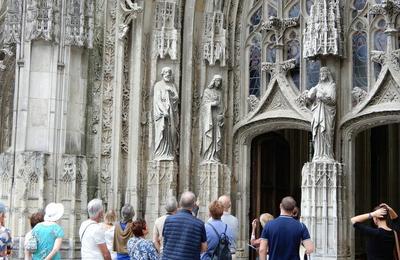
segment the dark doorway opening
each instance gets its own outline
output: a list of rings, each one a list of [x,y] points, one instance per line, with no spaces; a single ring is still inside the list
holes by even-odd
[[[376,206],[383,202],[388,203],[398,213],[400,209],[400,191],[399,187],[400,183],[399,173],[400,167],[400,156],[399,152],[400,140],[400,124],[392,124],[377,127],[366,130],[357,135],[355,142],[355,213],[356,215],[369,212]],[[355,235],[355,259],[367,259],[365,253],[365,238],[356,232]]]
[[[288,129],[276,131],[267,133],[257,137],[252,141],[251,152],[251,165],[250,210],[249,214],[250,238],[251,232],[251,220],[257,218],[263,213],[270,213],[275,217],[279,216],[280,211],[279,205],[282,198],[289,195],[294,197],[300,208],[301,194],[301,171],[305,162],[309,161],[311,156],[310,151],[312,146],[310,133],[302,130]],[[250,249],[250,259],[255,259],[256,254],[255,250]],[[260,225],[256,231],[256,236],[260,236],[261,228]]]

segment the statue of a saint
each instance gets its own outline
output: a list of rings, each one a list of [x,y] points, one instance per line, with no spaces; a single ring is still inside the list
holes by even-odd
[[[219,75],[215,75],[210,83],[204,90],[202,97],[200,112],[200,123],[201,145],[201,155],[203,162],[220,162],[220,153],[222,146],[222,128],[224,124],[224,108],[223,104],[221,88],[222,82],[222,77]]]
[[[314,102],[311,109],[313,113],[312,123],[311,121],[313,144],[314,142],[314,152],[313,161],[334,161],[333,147],[334,131],[336,108],[336,85],[330,71],[327,67],[322,67],[320,70],[320,79],[318,84],[307,93],[307,99]]]
[[[157,82],[154,87],[153,111],[154,123],[154,138],[155,142],[154,147],[154,160],[161,161],[169,161],[174,160],[178,143],[178,132],[179,120],[178,107],[179,97],[174,83],[173,82],[172,69],[168,67],[164,67],[161,72],[162,80]]]

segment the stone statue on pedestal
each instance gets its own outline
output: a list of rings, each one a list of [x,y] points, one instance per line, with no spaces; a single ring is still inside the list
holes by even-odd
[[[336,85],[330,71],[327,67],[322,67],[320,70],[320,79],[318,84],[309,91],[306,94],[307,99],[314,102],[311,109],[313,113],[311,127],[312,125],[312,135],[314,146],[314,152],[313,161],[334,161],[333,147],[334,131],[336,108]]]
[[[179,97],[174,83],[173,82],[172,69],[168,67],[164,67],[161,72],[162,80],[157,82],[154,87],[153,111],[154,129],[154,160],[159,161],[170,161],[174,160],[176,153],[178,142],[178,132],[179,120],[178,107]]]
[[[201,145],[201,155],[203,162],[220,162],[220,153],[222,145],[222,128],[224,124],[224,108],[223,104],[221,88],[222,82],[222,77],[219,75],[215,75],[210,83],[204,90],[202,97],[200,112],[200,123]]]

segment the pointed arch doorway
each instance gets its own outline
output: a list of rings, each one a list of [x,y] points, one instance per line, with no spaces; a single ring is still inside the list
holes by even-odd
[[[371,211],[376,206],[383,202],[388,203],[398,214],[400,210],[400,150],[400,123],[372,127],[358,134],[355,140],[355,171],[354,182],[355,186],[354,199],[354,214],[356,215]],[[365,238],[357,232],[355,234],[355,259],[366,259],[365,250]]]
[[[312,144],[310,134],[308,131],[293,129],[284,129],[282,130],[269,132],[254,138],[251,144],[251,165],[250,194],[249,229],[250,231],[249,238],[251,234],[251,220],[258,217],[263,213],[269,213],[276,217],[280,214],[279,205],[282,198],[289,195],[294,197],[300,208],[301,194],[301,171],[305,162],[309,161]],[[255,253],[251,252],[251,259],[254,259]],[[261,230],[257,230],[258,234]]]

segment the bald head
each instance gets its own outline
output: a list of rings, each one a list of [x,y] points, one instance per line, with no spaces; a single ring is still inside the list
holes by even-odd
[[[226,195],[223,195],[219,197],[218,201],[222,203],[225,212],[228,212],[231,207],[231,202],[230,197]]]
[[[293,212],[296,206],[296,202],[293,197],[289,196],[283,198],[280,205],[281,209],[282,210],[291,215],[292,215]]]
[[[187,191],[182,193],[179,204],[181,208],[182,208],[186,209],[191,210],[194,208],[196,200],[196,197],[194,193],[190,191]]]

